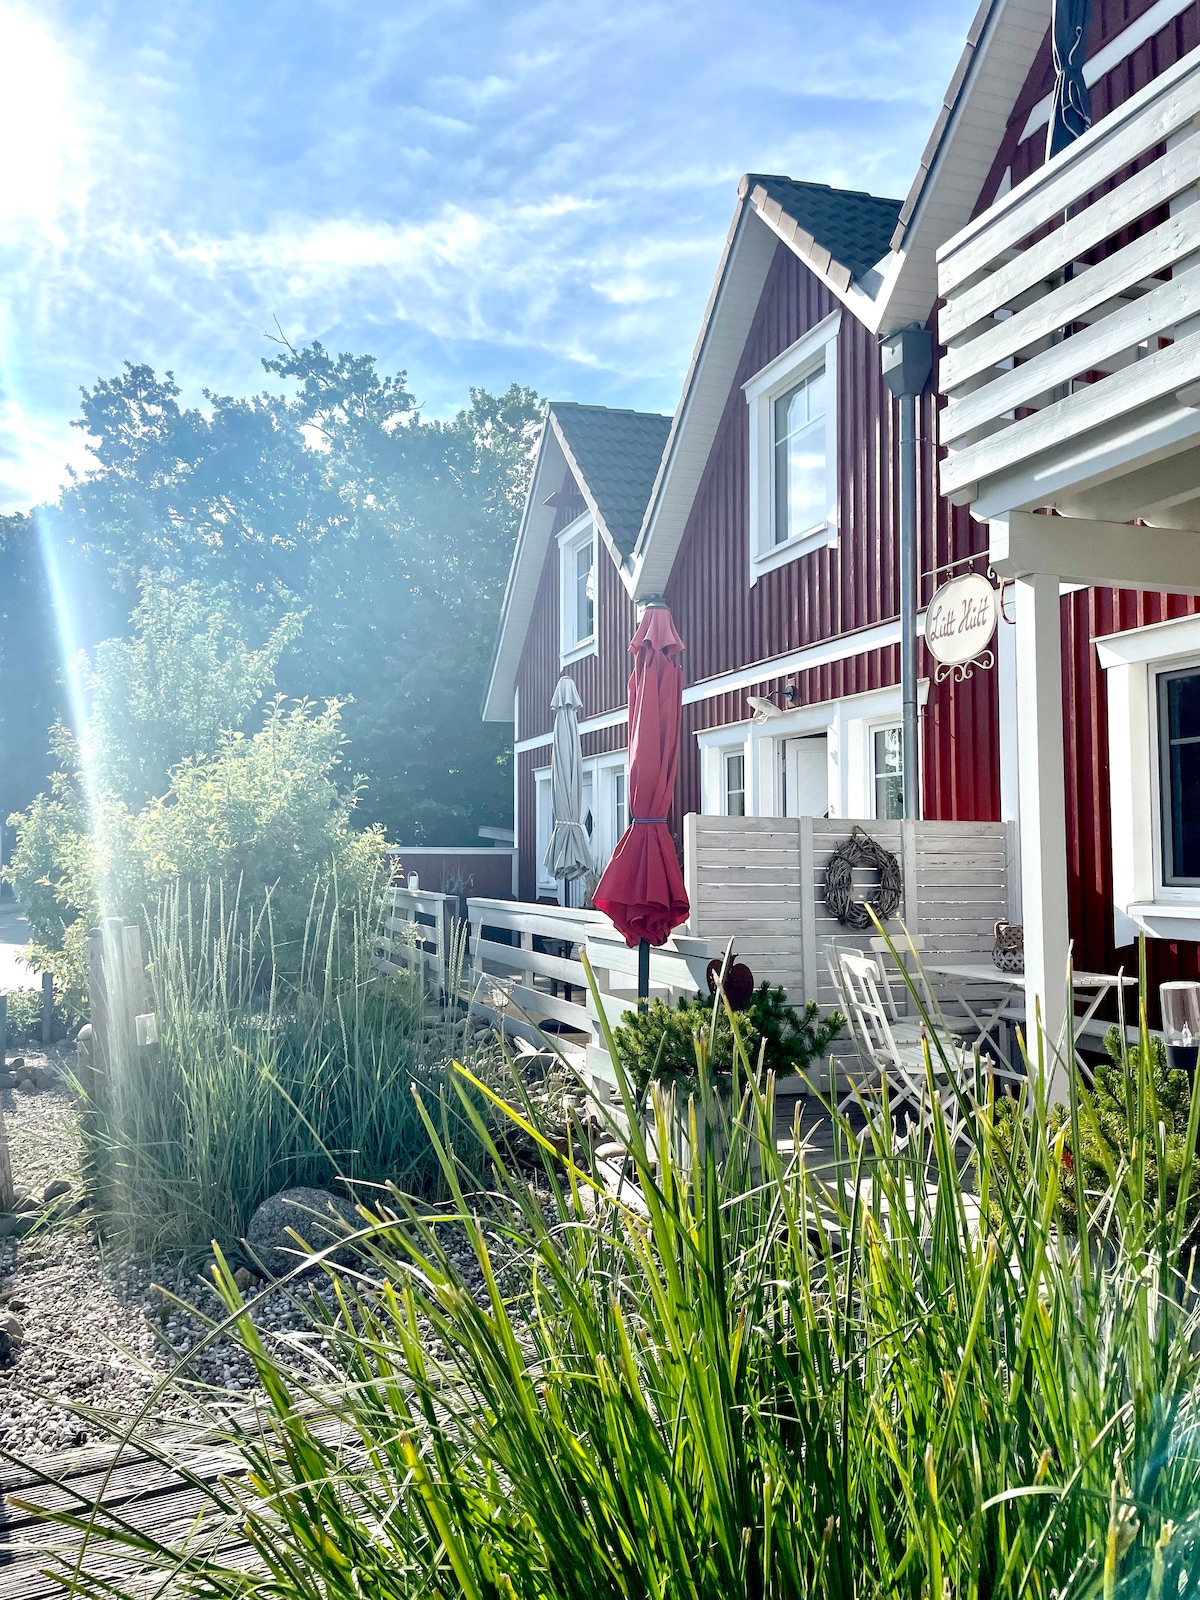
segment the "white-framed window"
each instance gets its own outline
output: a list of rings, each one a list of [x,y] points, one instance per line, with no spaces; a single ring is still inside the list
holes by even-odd
[[[744,817],[747,813],[747,785],[746,756],[744,746],[722,751],[722,815]]]
[[[748,722],[697,731],[696,736],[701,756],[701,811],[710,815],[756,815],[756,776],[753,765],[757,751],[752,724]]]
[[[882,820],[903,820],[905,812],[903,760],[903,733],[901,723],[888,723],[870,728],[870,752],[872,779],[873,817]]]
[[[595,526],[590,514],[584,514],[559,534],[560,666],[596,651],[597,567],[597,544]]]
[[[1118,945],[1130,944],[1140,930],[1153,938],[1200,941],[1200,617],[1187,617],[1098,639],[1097,652],[1108,686],[1109,772],[1115,938]]]
[[[534,772],[535,803],[536,885],[538,894],[555,894],[559,886],[557,880],[547,872],[544,863],[553,825],[553,801],[551,768],[546,768]]]
[[[834,544],[838,535],[837,421],[837,342],[841,312],[834,312],[743,385],[749,409],[749,535],[751,584],[764,573],[815,549]]]
[[[1200,662],[1156,674],[1156,697],[1158,704],[1158,755],[1161,831],[1162,878],[1165,886],[1200,886]]]

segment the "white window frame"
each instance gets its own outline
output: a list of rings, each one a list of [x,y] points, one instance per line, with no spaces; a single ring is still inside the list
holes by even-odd
[[[868,815],[879,821],[878,804],[878,780],[880,775],[877,769],[875,756],[876,736],[879,732],[894,728],[900,729],[902,735],[902,716],[888,716],[868,721],[865,726],[866,742],[866,763],[868,771],[868,792],[871,808]]]
[[[558,881],[546,872],[544,863],[549,841],[553,815],[552,772],[550,767],[534,770],[535,855],[535,881],[537,894],[557,895],[560,886]]]
[[[748,721],[699,731],[696,735],[701,757],[701,811],[710,815],[726,815],[725,758],[732,754],[742,755],[744,761],[743,778],[745,789],[745,815],[757,815],[757,796],[754,761],[755,752],[752,734],[752,723]]]
[[[618,776],[625,781],[625,815],[628,820],[628,760],[627,751],[608,753],[592,758],[593,784],[595,829],[592,837],[594,865],[597,870],[603,870],[615,850],[623,829],[618,829],[614,812]]]
[[[1119,947],[1132,943],[1143,930],[1149,938],[1200,941],[1200,885],[1165,884],[1162,852],[1163,830],[1158,676],[1200,666],[1200,617],[1192,616],[1112,635],[1096,640],[1098,660],[1105,671],[1108,691],[1109,773],[1115,941]]]
[[[559,571],[560,667],[598,653],[599,572],[599,547],[594,520],[589,512],[585,512],[558,534]],[[592,632],[584,638],[576,638],[575,587],[577,552],[586,547],[590,548],[593,583]]]
[[[759,577],[817,549],[835,546],[839,531],[838,426],[838,384],[837,351],[841,311],[829,315],[742,386],[749,410],[749,580],[752,586]],[[776,516],[776,481],[774,435],[774,402],[803,379],[823,367],[826,375],[825,448],[827,511],[825,520],[777,545],[774,540]]]

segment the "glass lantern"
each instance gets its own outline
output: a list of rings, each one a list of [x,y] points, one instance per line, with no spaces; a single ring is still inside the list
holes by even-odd
[[[1159,990],[1169,1067],[1195,1073],[1198,1049],[1200,1045],[1200,982],[1178,981],[1163,984]]]

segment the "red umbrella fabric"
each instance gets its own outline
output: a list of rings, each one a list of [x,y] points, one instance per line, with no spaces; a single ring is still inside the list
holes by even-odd
[[[593,894],[593,905],[608,915],[632,948],[644,940],[658,946],[689,916],[689,904],[666,816],[673,801],[681,735],[683,674],[680,659],[684,646],[666,605],[649,605],[628,649],[635,659],[629,682],[629,806],[631,820]]]

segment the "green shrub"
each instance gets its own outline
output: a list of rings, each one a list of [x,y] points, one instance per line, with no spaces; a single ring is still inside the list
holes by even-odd
[[[1036,1093],[1023,1166],[1009,1159],[987,1104],[968,1124],[978,1188],[969,1183],[938,1112],[898,1151],[885,1121],[864,1143],[830,1106],[836,1137],[829,1162],[777,1152],[772,1100],[759,1092],[740,1046],[746,1094],[733,1112],[722,1164],[710,1144],[685,1173],[670,1155],[671,1092],[654,1091],[660,1167],[652,1164],[623,1084],[643,1210],[594,1193],[586,1173],[547,1154],[543,1186],[533,1189],[493,1151],[498,1199],[468,1198],[450,1150],[443,1153],[482,1288],[473,1289],[444,1227],[397,1195],[363,1244],[384,1284],[363,1292],[344,1274],[318,1331],[328,1352],[317,1380],[306,1379],[258,1335],[228,1274],[222,1282],[232,1329],[264,1379],[263,1410],[222,1423],[244,1470],[198,1490],[206,1538],[137,1529],[108,1507],[83,1524],[149,1571],[111,1580],[113,1550],[84,1551],[85,1593],[144,1594],[151,1574],[214,1600],[261,1592],[286,1600],[325,1596],[452,1600],[731,1600],[1052,1600],[1190,1595],[1200,1563],[1199,1313],[1176,1268],[1183,1223],[1112,1187],[1112,1230],[1102,1253],[1056,1233],[1059,1188],[1072,1178]],[[713,1114],[711,1077],[697,1066],[706,1114]],[[1135,1114],[1150,1112],[1142,1077]]]
[[[7,990],[6,999],[6,1033],[9,1047],[40,1043],[42,1019],[42,997],[39,991],[29,989]]]
[[[1143,1027],[1140,1040],[1130,1043],[1117,1025],[1105,1034],[1106,1058],[1093,1067],[1093,1085],[1078,1084],[1075,1122],[1065,1104],[1053,1107],[1048,1118],[1050,1136],[1063,1140],[1063,1159],[1072,1179],[1059,1192],[1056,1210],[1058,1222],[1072,1233],[1078,1229],[1080,1197],[1092,1227],[1107,1227],[1109,1195],[1116,1186],[1132,1201],[1138,1197],[1149,1210],[1165,1207],[1165,1220],[1174,1227],[1182,1192],[1185,1210],[1182,1223],[1190,1232],[1200,1220],[1200,1186],[1190,1184],[1197,1130],[1191,1124],[1192,1083],[1187,1072],[1168,1068],[1165,1044]],[[997,1114],[997,1136],[1012,1161],[1026,1165],[1029,1159],[1022,1104],[1016,1100],[1001,1101]],[[1073,1181],[1077,1167],[1080,1183]]]
[[[271,1194],[294,1185],[392,1182],[417,1197],[436,1199],[444,1190],[441,1168],[418,1111],[414,1089],[436,1106],[449,1080],[451,1057],[463,1054],[469,1034],[454,1013],[430,1019],[418,987],[405,976],[385,977],[370,970],[369,949],[373,925],[367,896],[342,904],[330,893],[316,898],[306,923],[301,952],[284,966],[273,947],[269,900],[253,907],[208,893],[193,904],[186,892],[173,892],[150,924],[147,963],[161,1042],[155,1048],[123,1051],[85,1101],[82,1129],[89,1196],[106,1238],[121,1250],[202,1255],[216,1242],[235,1249],[256,1206]],[[476,1147],[453,1094],[451,1114],[464,1155]]]
[[[78,741],[61,725],[54,730],[52,753],[57,764],[49,790],[10,820],[18,835],[6,875],[15,887],[31,929],[30,958],[53,974],[73,1011],[86,995],[86,934],[104,915],[139,920],[180,882],[199,894],[210,881],[239,887],[247,903],[272,891],[276,951],[287,960],[301,939],[314,883],[336,880],[349,895],[371,883],[382,862],[384,843],[380,830],[355,831],[351,825],[361,785],[342,771],[342,704],[262,700],[279,654],[300,624],[291,614],[255,649],[243,635],[233,601],[225,591],[163,578],[144,580],[130,640],[108,640],[81,669],[92,699],[87,725]]]
[[[781,1077],[804,1072],[827,1051],[846,1023],[837,1011],[820,1016],[817,1002],[809,999],[800,1012],[788,1004],[784,990],[764,982],[755,990],[743,1012],[731,1014],[700,994],[679,1000],[674,1007],[657,998],[644,1010],[627,1013],[613,1034],[625,1071],[640,1091],[651,1082],[695,1084],[697,1069],[697,1040],[704,1040],[709,1067],[718,1078],[732,1074],[735,1056],[735,1039],[753,1065]]]

